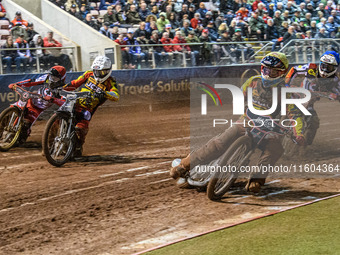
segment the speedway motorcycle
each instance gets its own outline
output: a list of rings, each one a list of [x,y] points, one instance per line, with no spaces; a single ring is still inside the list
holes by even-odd
[[[0,114],[0,151],[4,152],[9,150],[13,147],[18,143],[24,143],[28,135],[29,128],[25,128],[24,118],[28,112],[28,108],[26,107],[30,104],[30,99],[40,99],[43,97],[40,94],[28,91],[23,88],[19,86],[15,86],[14,89],[15,91],[20,97],[18,101],[7,108]]]
[[[91,92],[86,91],[84,92],[70,92],[62,90],[60,94],[65,100],[64,104],[53,114],[47,123],[44,131],[43,138],[43,143],[42,143],[44,155],[49,163],[54,166],[59,167],[63,165],[70,160],[73,155],[78,139],[75,127],[77,123],[76,118],[76,104],[78,99],[83,98],[89,101],[91,100]]]

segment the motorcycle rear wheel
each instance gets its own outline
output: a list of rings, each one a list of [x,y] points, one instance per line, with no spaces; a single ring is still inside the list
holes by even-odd
[[[10,107],[6,109],[0,114],[0,151],[4,152],[7,151],[13,147],[14,147],[20,135],[22,129],[23,123],[21,120],[18,124],[18,119],[20,118],[21,110],[16,107]]]
[[[222,157],[219,163],[220,167],[227,166],[235,166],[238,171],[243,162],[245,157],[251,149],[251,138],[248,136],[242,136],[235,141],[228,149]],[[207,187],[207,195],[210,200],[220,200],[223,196],[235,182],[237,180],[238,174],[237,172],[228,171],[224,171],[220,172],[216,171],[217,172],[213,173]]]
[[[69,160],[73,153],[75,148],[75,137],[67,137],[67,132],[69,128],[69,119],[67,116],[60,114],[54,114],[49,120],[46,125],[45,130],[43,136],[43,148],[44,154],[47,160],[50,164],[54,166],[59,167],[65,164]]]

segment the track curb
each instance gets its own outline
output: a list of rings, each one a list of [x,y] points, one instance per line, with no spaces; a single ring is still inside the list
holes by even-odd
[[[132,254],[134,255],[138,255],[142,254],[156,250],[163,248],[167,246],[175,244],[180,242],[189,240],[198,237],[218,231],[233,227],[239,225],[253,221],[263,218],[278,214],[284,212],[301,207],[316,203],[322,201],[340,196],[340,193],[334,195],[322,198],[321,198],[308,202],[298,205],[283,209],[279,210],[269,213],[256,217],[243,221],[238,222],[233,224],[220,227],[200,233],[189,237],[187,237],[180,239],[164,244],[139,252],[135,253]]]

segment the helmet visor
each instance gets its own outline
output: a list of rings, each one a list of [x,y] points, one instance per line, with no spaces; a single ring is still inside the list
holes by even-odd
[[[337,67],[334,65],[329,64],[327,63],[321,62],[320,65],[320,70],[327,73],[330,73],[336,70]]]
[[[110,69],[106,69],[102,70],[94,70],[93,72],[95,77],[100,78],[104,78],[110,71]]]
[[[285,70],[277,69],[264,66],[261,67],[261,72],[262,76],[273,78],[277,78],[281,77],[285,74]]]

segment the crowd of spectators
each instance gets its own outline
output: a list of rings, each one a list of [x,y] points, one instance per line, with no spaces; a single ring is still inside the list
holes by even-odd
[[[10,49],[1,51],[2,63],[5,68],[5,73],[11,73],[15,72],[20,73],[27,73],[32,72],[37,59],[39,58],[40,67],[44,70],[48,70],[52,66],[56,64],[62,64],[69,72],[72,68],[72,63],[68,55],[61,53],[61,50],[57,49],[39,49],[45,47],[62,47],[63,45],[55,39],[53,37],[53,32],[49,31],[44,39],[34,28],[34,24],[24,19],[21,12],[17,11],[13,20],[9,20],[6,16],[6,11],[0,2],[0,20],[8,20],[8,29],[7,27],[8,34],[1,35],[3,42],[0,49]],[[11,69],[15,65],[16,70]],[[37,48],[32,50],[29,48]]]
[[[85,0],[50,0],[57,5],[106,36],[120,44],[127,44],[132,43],[142,44],[141,42],[151,43],[168,42],[166,43],[183,42],[239,42],[244,40],[273,41],[273,51],[279,46],[286,45],[291,39],[334,38],[340,38],[340,19],[339,15],[340,3],[332,0],[297,0],[293,1],[261,0],[217,0],[209,3],[193,0],[102,0],[96,3]],[[241,53],[250,58],[253,51],[248,47],[242,47],[235,43],[223,48],[207,45],[193,49],[189,47],[179,48],[175,46],[170,47],[157,48],[155,57],[158,63],[167,62],[174,62],[175,56],[184,53],[191,56],[191,64],[209,63],[216,60],[223,54],[229,54],[236,62],[240,59]],[[132,68],[140,59],[147,58],[147,52],[142,52],[141,47],[125,47],[124,63]],[[133,35],[124,34],[120,36],[119,28],[135,27],[136,25],[140,25]],[[106,10],[105,15],[94,15],[93,10]],[[199,56],[200,62],[196,61]],[[157,35],[153,32],[157,30]]]

